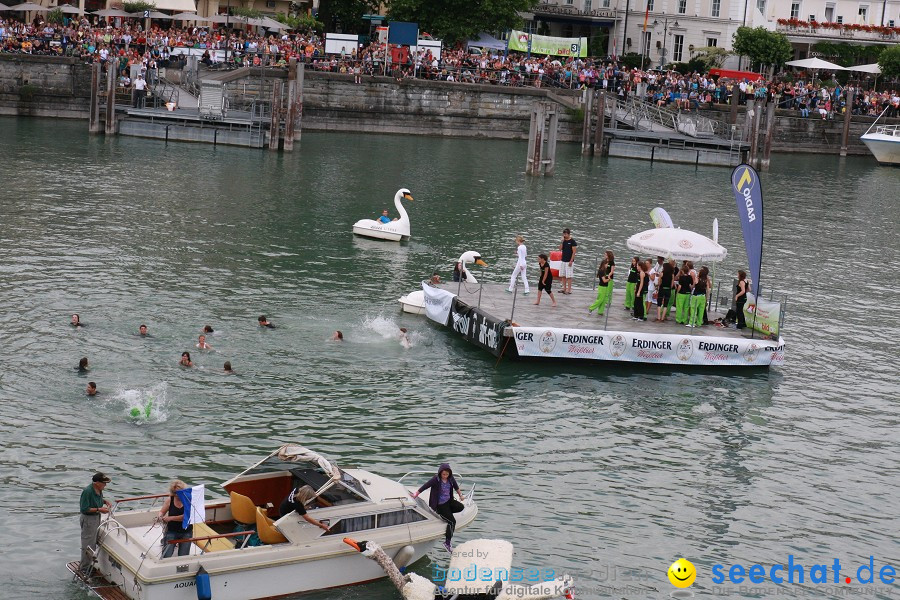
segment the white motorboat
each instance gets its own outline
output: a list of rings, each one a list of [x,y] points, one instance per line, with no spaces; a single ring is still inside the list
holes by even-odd
[[[887,125],[883,124],[879,125],[878,122],[883,116],[887,109],[885,110],[861,138],[863,142],[873,154],[879,163],[885,165],[900,166],[900,125]]]
[[[376,541],[399,566],[405,567],[422,558],[445,533],[446,522],[429,508],[427,491],[414,500],[403,481],[410,473],[396,481],[356,468],[342,468],[316,453],[296,444],[286,444],[223,485],[229,497],[205,501],[205,523],[194,523],[190,555],[160,558],[162,532],[156,521],[160,506],[125,511],[124,505],[162,501],[167,495],[120,499],[100,525],[93,577],[79,575],[79,562],[69,563],[68,568],[100,597],[142,600],[197,600],[199,586],[209,586],[211,600],[251,600],[361,583],[386,576],[377,564],[359,560],[357,552],[342,541],[349,534]],[[299,486],[309,486],[315,494],[306,502],[309,516],[330,526],[327,532],[305,521],[295,510],[284,516],[277,515],[282,500]],[[473,486],[465,496],[463,511],[456,514],[457,528],[466,527],[477,515]],[[252,546],[250,535],[254,531],[263,545]]]
[[[414,314],[425,314],[425,298],[423,290],[417,290],[403,296],[398,300],[402,308],[403,312]],[[477,284],[478,282],[474,275],[466,268],[466,264],[476,264],[480,266],[487,266],[478,252],[472,251],[467,251],[459,257],[458,262],[461,266],[462,273],[461,275],[466,283],[473,284]]]
[[[360,236],[391,241],[408,241],[410,237],[410,223],[408,215],[402,204],[401,199],[414,200],[409,189],[402,188],[395,193],[394,204],[400,216],[398,219],[384,223],[378,220],[368,219],[362,219],[353,224],[353,233]]]

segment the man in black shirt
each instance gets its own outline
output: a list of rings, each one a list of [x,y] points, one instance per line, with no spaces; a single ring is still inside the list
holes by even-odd
[[[573,279],[573,268],[574,258],[577,252],[577,243],[575,239],[571,237],[570,231],[567,227],[563,232],[563,238],[559,248],[562,254],[561,259],[561,265],[559,270],[559,274],[562,288],[560,293],[565,294],[571,294]]]

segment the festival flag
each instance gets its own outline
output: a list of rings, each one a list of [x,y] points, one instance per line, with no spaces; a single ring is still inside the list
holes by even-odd
[[[651,0],[647,0],[647,4],[645,13],[645,17],[643,27],[643,32],[646,32],[647,30],[649,16],[650,4]]]
[[[201,523],[205,521],[205,485],[199,485],[175,491],[184,506],[184,510],[183,527],[185,528],[194,523]]]
[[[732,172],[732,185],[741,222],[751,277],[750,289],[755,295],[759,295],[759,282],[763,241],[763,200],[760,181],[757,172],[747,164],[741,164]]]

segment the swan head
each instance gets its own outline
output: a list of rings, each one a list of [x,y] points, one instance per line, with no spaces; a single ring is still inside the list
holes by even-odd
[[[462,254],[459,259],[459,262],[463,264],[471,264],[473,263],[480,266],[489,266],[482,259],[479,253],[474,251],[469,251]]]
[[[371,557],[379,547],[378,543],[363,541],[358,542],[350,538],[343,538],[343,542],[354,548],[364,556]]]
[[[409,189],[402,188],[397,191],[396,198],[412,201],[414,200]]]

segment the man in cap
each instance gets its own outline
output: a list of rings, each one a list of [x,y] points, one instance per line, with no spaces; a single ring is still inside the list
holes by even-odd
[[[96,472],[92,478],[92,483],[83,489],[80,499],[81,555],[80,569],[85,573],[89,573],[92,563],[92,553],[96,548],[97,531],[99,527],[102,513],[108,513],[111,507],[111,502],[103,498],[103,491],[111,479],[101,472]]]

